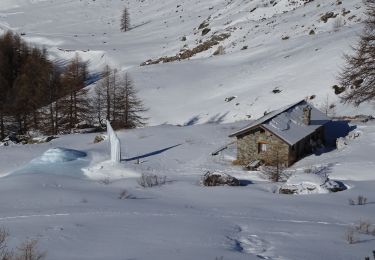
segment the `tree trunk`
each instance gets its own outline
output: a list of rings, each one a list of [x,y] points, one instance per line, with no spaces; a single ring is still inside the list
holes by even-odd
[[[126,85],[125,90],[125,103],[124,114],[125,118],[124,119],[125,127],[128,128],[129,116],[129,101],[128,88]]]
[[[116,111],[117,113],[116,108],[117,110],[116,103],[116,97],[117,99],[116,94],[116,70],[114,70],[113,73],[113,108],[112,119],[115,123],[116,119]]]
[[[59,109],[58,105],[58,101],[56,99],[55,106],[55,116],[54,123],[55,121],[54,130],[54,134],[57,135],[59,130],[58,115]]]
[[[3,140],[5,137],[5,131],[4,122],[4,118],[3,111],[0,111],[0,140]]]
[[[77,124],[78,122],[78,114],[77,109],[78,111],[77,106],[77,92],[74,92],[74,124]]]
[[[69,125],[70,129],[68,130],[72,130],[73,128],[73,93],[70,93],[70,97],[69,112]]]
[[[50,131],[49,131],[51,135],[55,134],[54,125],[55,125],[54,122],[54,115],[53,106],[53,102],[51,102],[49,108],[50,112],[49,110],[50,124]]]
[[[110,121],[110,104],[111,100],[110,95],[110,90],[109,81],[106,89],[107,95],[106,97],[107,101],[106,99],[107,103],[107,114],[106,119]]]
[[[33,112],[33,118],[34,128],[37,129],[38,127],[38,123],[37,112],[35,109]]]

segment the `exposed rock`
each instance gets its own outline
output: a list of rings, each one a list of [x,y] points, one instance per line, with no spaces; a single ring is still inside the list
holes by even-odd
[[[202,31],[202,36],[203,36],[209,33],[211,30],[210,28],[204,28]]]
[[[226,186],[224,185],[231,186],[240,186],[240,181],[237,179],[229,175],[224,173],[212,172],[208,171],[203,177],[202,180],[202,184],[205,186]]]
[[[209,26],[209,24],[205,21],[203,22],[199,25],[198,30],[204,29],[205,28]]]
[[[226,97],[225,100],[225,102],[229,102],[236,98],[235,96],[229,96],[231,97]]]
[[[338,14],[336,14],[333,12],[327,12],[327,13],[321,16],[321,20],[325,23],[329,20],[328,19],[332,18],[336,18]]]
[[[344,92],[345,91],[345,87],[339,87],[338,85],[335,85],[331,87],[333,88],[336,95],[338,95]]]
[[[58,138],[59,137],[52,136],[48,136],[32,137],[25,135],[19,135],[11,134],[5,138],[0,142],[0,146],[5,146],[21,144],[25,145],[26,144],[37,144],[46,143],[51,141],[54,139]]]
[[[59,137],[51,136],[43,136],[41,137],[36,137],[28,139],[27,143],[30,144],[34,144],[47,143],[53,140],[58,138]]]
[[[172,62],[187,59],[197,54],[208,50],[214,46],[219,44],[222,41],[230,37],[230,33],[221,33],[223,34],[213,35],[210,39],[206,41],[201,43],[192,49],[189,49],[183,50],[179,53],[174,56],[169,56],[158,58],[160,59],[152,60],[150,59],[145,62],[142,63],[141,66],[150,65],[155,64]]]
[[[94,139],[94,143],[99,143],[105,140],[107,138],[102,134],[98,135],[96,135]]]

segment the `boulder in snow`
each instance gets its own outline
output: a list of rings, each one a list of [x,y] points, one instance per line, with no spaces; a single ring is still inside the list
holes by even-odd
[[[212,172],[208,171],[203,177],[202,180],[202,184],[205,186],[226,186],[224,185],[231,186],[240,186],[240,181],[237,179],[227,174],[223,173],[216,172]]]
[[[340,182],[338,182],[331,180],[326,176],[323,175],[303,173],[305,174],[300,174],[292,175],[285,184],[280,187],[279,192],[281,194],[314,194],[336,192],[341,191],[346,189],[346,186]]]

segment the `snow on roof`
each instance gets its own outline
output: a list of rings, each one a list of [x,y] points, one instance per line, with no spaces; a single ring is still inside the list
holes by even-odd
[[[257,126],[261,126],[265,128],[279,137],[292,146],[300,140],[314,132],[317,129],[331,120],[323,113],[304,100],[298,102],[272,112],[253,122],[249,125],[242,129],[230,135],[230,137],[237,136],[241,134],[245,133]],[[303,124],[303,110],[308,104],[311,108],[311,120],[309,125]]]

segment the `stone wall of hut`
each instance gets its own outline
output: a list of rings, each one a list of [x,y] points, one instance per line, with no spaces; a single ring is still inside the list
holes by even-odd
[[[237,137],[237,159],[239,164],[245,165],[249,164],[252,160],[260,160],[267,165],[275,165],[277,160],[280,164],[284,164],[285,166],[289,166],[289,145],[279,138],[270,132],[265,130],[261,128],[257,128],[252,131]],[[267,151],[262,153],[259,149],[259,145],[263,143],[267,144]]]

